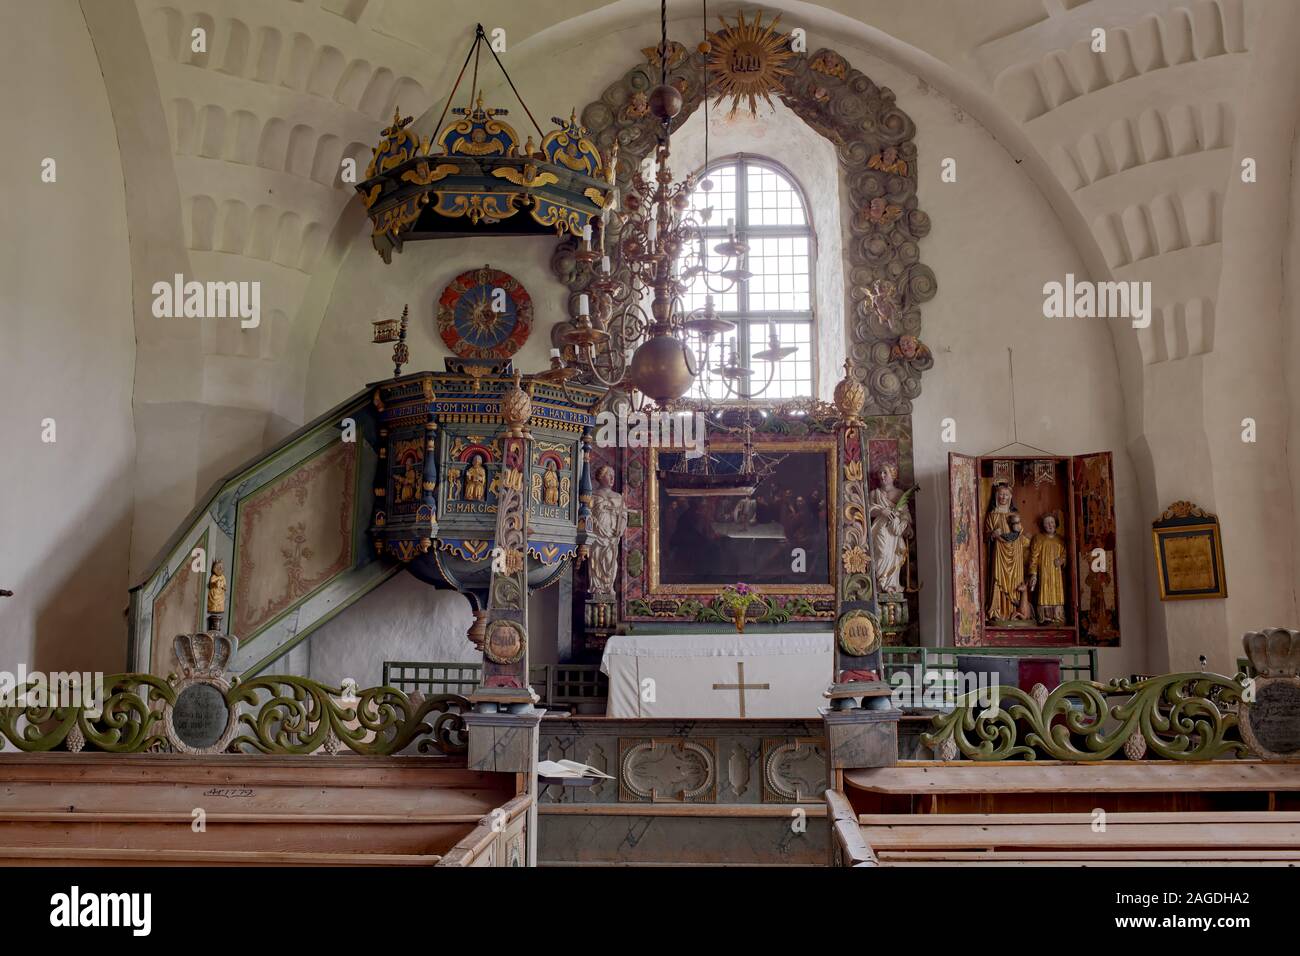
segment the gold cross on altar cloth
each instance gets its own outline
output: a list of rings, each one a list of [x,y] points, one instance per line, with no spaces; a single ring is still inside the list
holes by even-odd
[[[737,662],[738,676],[738,683],[733,684],[723,683],[716,683],[711,686],[713,690],[737,690],[739,694],[739,715],[742,719],[746,716],[745,703],[745,689],[766,690],[771,689],[769,683],[753,684],[746,684],[744,678],[744,661]]]

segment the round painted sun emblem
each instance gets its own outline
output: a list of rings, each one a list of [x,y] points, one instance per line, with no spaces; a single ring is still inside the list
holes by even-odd
[[[736,25],[728,24],[725,18],[720,18],[724,29],[709,35],[710,48],[707,63],[716,97],[720,100],[730,98],[732,103],[729,115],[734,116],[744,100],[751,114],[756,115],[759,97],[772,106],[771,95],[783,91],[785,78],[793,74],[786,65],[793,56],[787,36],[774,30],[780,20],[779,14],[769,25],[763,26],[761,14],[755,14],[755,20],[746,23],[743,13],[738,13]]]

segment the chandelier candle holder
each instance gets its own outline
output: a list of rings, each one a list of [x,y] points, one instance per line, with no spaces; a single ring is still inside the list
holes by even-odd
[[[661,124],[651,178],[636,169],[618,210],[607,204],[598,220],[600,243],[594,244],[592,228],[585,228],[575,258],[595,274],[579,300],[577,314],[557,335],[558,342],[572,350],[575,361],[591,379],[603,386],[641,394],[662,408],[684,397],[702,373],[708,380],[715,376],[728,397],[747,401],[767,390],[774,380],[777,363],[797,350],[781,347],[775,328],[769,327],[769,347],[752,358],[769,363],[767,381],[760,390],[751,387],[752,369],[720,337],[736,326],[716,313],[714,297],[732,291],[752,275],[744,264],[750,248],[729,220],[728,236],[707,252],[706,225],[713,209],[692,210],[691,197],[697,183],[693,174],[676,182],[670,166],[671,125],[683,108],[682,93],[668,82],[666,2],[661,1],[660,83],[648,94],[648,111]],[[689,312],[683,304],[686,294],[705,291],[705,305]],[[700,183],[707,196],[711,182]],[[616,160],[607,165],[612,178]]]

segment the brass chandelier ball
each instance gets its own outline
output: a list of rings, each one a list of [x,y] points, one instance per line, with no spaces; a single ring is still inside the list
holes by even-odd
[[[636,388],[660,406],[682,397],[689,390],[695,378],[687,346],[680,340],[665,332],[653,336],[639,346],[633,355],[627,377]]]
[[[655,87],[649,94],[648,105],[651,114],[662,122],[668,122],[675,118],[681,111],[683,107],[683,97],[681,92],[671,85],[662,84]]]

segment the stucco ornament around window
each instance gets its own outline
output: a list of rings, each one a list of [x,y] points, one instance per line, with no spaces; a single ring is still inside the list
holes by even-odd
[[[938,285],[933,271],[920,261],[919,240],[930,232],[930,218],[918,207],[915,123],[896,104],[893,91],[878,86],[832,49],[791,55],[779,96],[786,106],[835,145],[843,176],[842,189],[850,233],[846,248],[846,320],[855,374],[867,387],[866,415],[908,414],[920,390],[921,373],[934,364],[930,351],[921,341],[921,304],[933,298]],[[644,107],[649,93],[659,82],[658,55],[636,66],[581,111],[581,122],[604,156],[618,142],[617,186],[626,191],[632,175],[656,145],[657,120]],[[674,127],[678,129],[701,104],[707,57],[697,50],[688,54],[680,44],[671,43],[669,82],[683,94],[684,105]],[[571,237],[559,243],[551,261],[554,273],[570,290],[569,315],[576,317],[579,297],[594,277],[590,267],[574,258],[578,243]],[[616,220],[608,228],[616,235]]]

